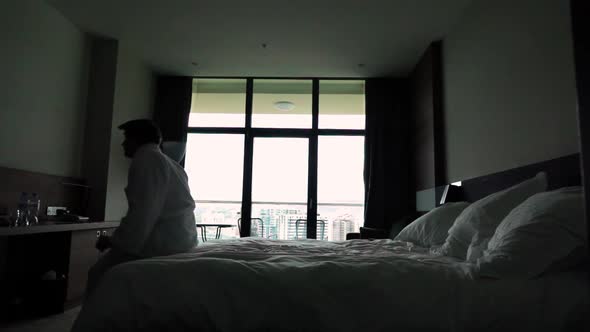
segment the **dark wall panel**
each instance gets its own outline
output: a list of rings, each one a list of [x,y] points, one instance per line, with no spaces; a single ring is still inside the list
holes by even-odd
[[[111,135],[115,93],[118,47],[118,41],[111,39],[96,38],[92,39],[88,91],[82,174],[87,180],[87,184],[91,187],[88,210],[88,216],[93,220],[104,220],[105,214]]]
[[[588,32],[589,25],[587,15],[590,11],[590,3],[586,0],[571,0],[572,19],[574,43],[574,51],[576,71],[576,78],[578,98],[578,111],[581,151],[581,166],[585,197],[585,206],[588,236],[590,239],[590,143],[590,35]]]
[[[411,108],[413,127],[412,143],[413,160],[412,167],[416,191],[432,188],[446,183],[446,166],[444,142],[442,70],[442,51],[441,42],[434,42],[426,51],[414,69],[410,76],[411,100]]]

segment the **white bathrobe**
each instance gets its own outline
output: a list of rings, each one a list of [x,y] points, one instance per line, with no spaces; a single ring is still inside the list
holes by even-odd
[[[112,238],[113,247],[125,253],[142,257],[149,257],[173,254],[185,251],[193,247],[197,240],[194,213],[195,203],[190,193],[187,174],[181,166],[164,154],[156,144],[147,144],[140,147],[135,153],[129,171],[127,188],[125,190],[129,207],[127,214],[121,221]]]

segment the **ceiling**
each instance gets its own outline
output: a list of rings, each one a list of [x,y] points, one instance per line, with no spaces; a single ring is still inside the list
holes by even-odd
[[[410,71],[431,41],[443,38],[459,19],[471,0],[218,0],[46,0],[66,17],[85,31],[118,39],[121,47],[128,48],[140,55],[154,70],[162,73],[197,76],[322,77],[367,77],[404,75]]]

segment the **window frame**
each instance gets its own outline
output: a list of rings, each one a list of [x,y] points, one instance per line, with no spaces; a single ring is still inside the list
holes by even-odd
[[[242,186],[241,228],[240,237],[250,237],[251,227],[253,147],[255,137],[263,137],[308,138],[309,143],[308,174],[307,221],[307,239],[317,239],[317,193],[318,159],[318,142],[320,136],[361,136],[366,137],[366,129],[319,129],[319,90],[320,81],[328,81],[333,80],[344,81],[349,80],[366,82],[367,78],[317,78],[295,77],[222,77],[196,76],[192,79],[246,79],[245,127],[187,127],[187,134],[244,134],[244,156]],[[254,80],[265,80],[263,79],[282,80],[312,80],[312,128],[262,128],[252,127],[253,88]]]

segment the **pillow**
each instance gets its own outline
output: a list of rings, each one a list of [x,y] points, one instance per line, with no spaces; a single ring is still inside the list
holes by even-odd
[[[456,218],[470,203],[465,202],[456,202],[452,203],[447,203],[430,211],[412,222],[405,227],[401,231],[393,240],[412,242],[419,246],[426,247],[438,246],[444,243],[447,236],[448,229],[452,226]]]
[[[533,178],[496,193],[490,195],[475,202],[468,207],[459,215],[450,229],[449,229],[447,238],[441,249],[442,254],[466,260],[468,251],[469,253],[468,261],[474,261],[481,256],[482,248],[485,248],[489,239],[494,233],[497,226],[510,211],[531,196],[537,193],[545,191],[547,187],[547,180],[545,172],[540,172]]]
[[[584,207],[583,192],[581,187],[568,187],[559,190],[537,194],[528,199],[516,208],[503,220],[490,240],[487,249],[477,261],[480,276],[499,278],[533,278],[549,270],[558,267],[563,270],[570,268],[585,259],[586,251],[581,249],[587,246],[586,222],[584,215]]]

